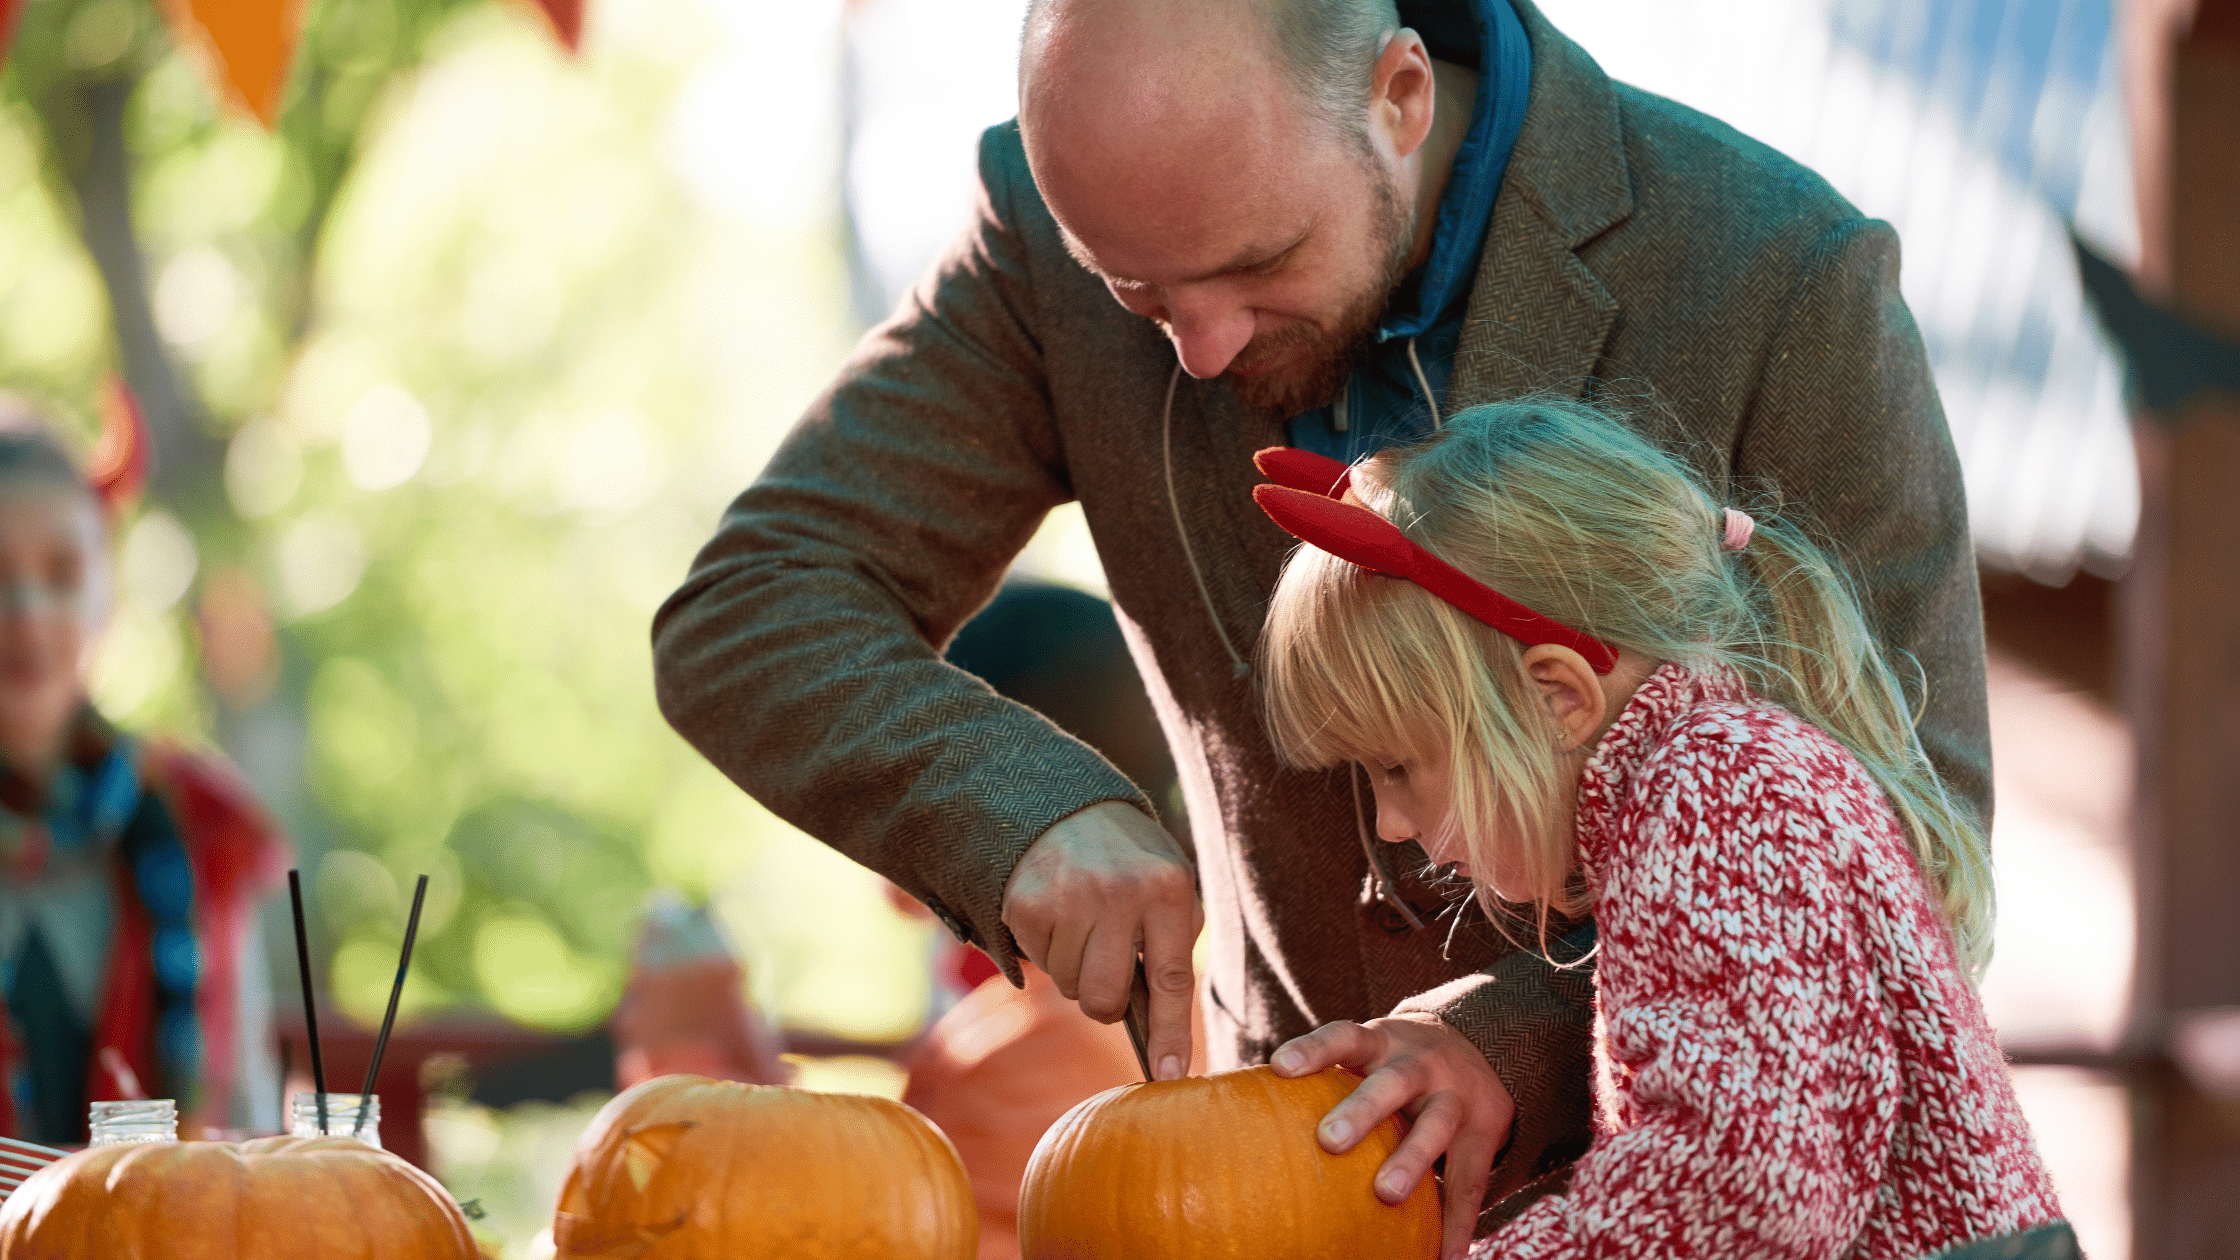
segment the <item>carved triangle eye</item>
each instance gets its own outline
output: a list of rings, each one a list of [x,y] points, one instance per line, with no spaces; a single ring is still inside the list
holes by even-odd
[[[636,1190],[642,1193],[666,1161],[675,1144],[693,1125],[688,1121],[647,1126],[631,1131],[625,1142],[621,1153],[624,1169]]]
[[[563,1213],[583,1217],[590,1217],[595,1211],[590,1195],[585,1188],[582,1176],[572,1170],[563,1188],[558,1210]]]

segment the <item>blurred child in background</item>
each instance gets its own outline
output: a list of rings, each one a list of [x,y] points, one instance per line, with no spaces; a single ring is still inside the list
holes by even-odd
[[[778,1035],[746,999],[746,977],[733,948],[705,905],[692,905],[666,890],[650,898],[640,928],[625,993],[611,1017],[610,1030],[616,1049],[615,1087],[623,1090],[658,1076],[681,1073],[760,1084],[784,1084],[789,1078]]]
[[[0,1132],[47,1144],[84,1143],[90,1101],[146,1096],[177,1098],[184,1139],[214,1128],[276,1131],[279,1121],[268,984],[256,926],[255,902],[288,867],[289,847],[227,769],[209,756],[119,732],[96,712],[88,697],[87,666],[111,605],[110,494],[135,489],[113,475],[94,485],[27,409],[0,398],[0,979],[7,1016],[0,1026]]]

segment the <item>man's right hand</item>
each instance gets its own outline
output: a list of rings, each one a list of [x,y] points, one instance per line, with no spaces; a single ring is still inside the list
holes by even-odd
[[[1001,917],[1029,958],[1051,976],[1065,997],[1078,1001],[1084,1013],[1108,1025],[1122,1017],[1127,1005],[1138,951],[1142,956],[1149,988],[1148,1056],[1158,1080],[1181,1078],[1191,1057],[1191,1009],[1195,987],[1191,952],[1203,920],[1189,855],[1165,828],[1131,804],[1107,800],[1052,824],[1025,852],[1009,877]]]

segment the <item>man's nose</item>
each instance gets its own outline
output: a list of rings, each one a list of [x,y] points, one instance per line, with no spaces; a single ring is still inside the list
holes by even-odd
[[[1221,375],[1251,340],[1256,326],[1252,309],[1241,303],[1196,297],[1169,301],[1168,332],[1184,369],[1194,378],[1207,379]]]

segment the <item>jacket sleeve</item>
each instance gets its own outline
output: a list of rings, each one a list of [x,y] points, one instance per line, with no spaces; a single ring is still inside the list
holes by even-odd
[[[671,724],[730,778],[780,816],[899,884],[1018,979],[1014,944],[999,919],[1002,891],[1019,856],[1050,824],[1101,800],[1127,800],[1151,812],[1140,792],[1097,753],[939,658],[939,649],[989,597],[1048,509],[1071,498],[1035,338],[1032,262],[1014,226],[1015,200],[1032,189],[1015,145],[1001,145],[997,128],[981,141],[981,194],[973,222],[891,321],[868,334],[827,393],[812,405],[759,477],[731,506],[682,586],[657,613],[653,629],[657,699]]]
[[[1894,231],[1879,221],[1853,218],[1828,230],[1804,266],[1737,440],[1732,462],[1738,496],[1747,504],[1766,493],[1835,551],[1862,597],[1865,612],[1916,709],[1921,743],[1949,789],[1974,807],[1988,832],[1993,807],[1982,615],[1961,470],[1918,332],[1899,291],[1899,245]]]
[[[1639,828],[1604,888],[1601,973],[1623,993],[1604,1004],[1610,1078],[1626,1088],[1602,1087],[1617,1124],[1575,1163],[1568,1188],[1531,1205],[1472,1252],[1474,1260],[1540,1260],[1592,1256],[1834,1257],[1857,1237],[1881,1186],[1898,1103],[1889,1083],[1901,1074],[1891,1012],[1860,1001],[1837,977],[1868,972],[1845,893],[1836,828],[1857,832],[1878,806],[1862,799],[1872,786],[1824,789],[1841,800],[1834,810],[1819,808],[1812,783],[1767,789],[1769,774],[1743,754],[1698,759],[1694,773],[1644,779]]]
[[[1551,956],[1571,965],[1556,967],[1534,947],[1513,950],[1486,972],[1464,976],[1396,1005],[1393,1014],[1431,1014],[1459,1032],[1483,1053],[1512,1098],[1514,1113],[1510,1137],[1492,1168],[1479,1234],[1494,1227],[1531,1202],[1529,1194],[1504,1202],[1539,1179],[1556,1173],[1586,1150],[1591,1139],[1590,1093],[1594,999],[1591,964],[1576,958],[1562,943],[1552,943]]]

